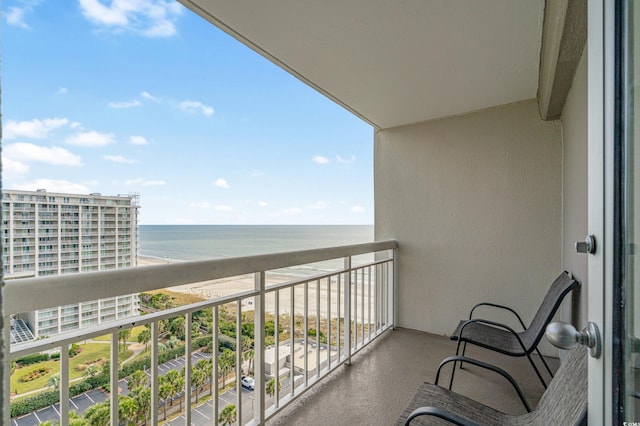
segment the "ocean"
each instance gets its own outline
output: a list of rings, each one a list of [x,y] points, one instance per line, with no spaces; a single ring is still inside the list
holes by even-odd
[[[370,242],[374,239],[373,225],[140,225],[140,255],[168,259],[175,261],[188,261],[214,259],[310,249]],[[285,272],[300,275],[328,270],[335,267],[335,262],[324,262],[318,264],[289,268]]]

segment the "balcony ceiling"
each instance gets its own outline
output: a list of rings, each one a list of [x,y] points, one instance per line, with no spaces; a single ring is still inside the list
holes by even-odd
[[[186,6],[376,127],[387,128],[454,115],[536,97],[545,0],[348,0],[268,0],[179,0]]]

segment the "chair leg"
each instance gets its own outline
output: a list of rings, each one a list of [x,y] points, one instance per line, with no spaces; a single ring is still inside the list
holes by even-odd
[[[466,352],[467,343],[465,340],[463,347],[462,356],[465,356]],[[460,369],[463,369],[463,361],[460,361]]]
[[[541,382],[542,383],[545,390],[547,389],[547,386],[539,371],[529,353],[526,354],[526,355],[529,361],[538,377]]]
[[[455,372],[457,362],[455,361],[454,360],[453,365],[450,380],[449,386],[448,389],[451,390],[452,388]],[[459,354],[460,349],[461,339],[459,339],[457,345],[456,352],[456,356],[460,355]],[[465,343],[465,350],[466,348],[466,341]]]
[[[537,347],[535,350],[537,350],[536,351],[543,363],[551,378],[555,377],[554,376],[554,375],[550,369],[550,368],[544,359],[544,358]]]

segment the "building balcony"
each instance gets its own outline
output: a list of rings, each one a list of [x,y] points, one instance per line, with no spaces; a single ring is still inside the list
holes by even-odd
[[[159,289],[212,281],[238,279],[235,292],[188,305],[90,326],[32,342],[11,345],[8,356],[12,359],[51,349],[60,351],[60,404],[57,408],[60,418],[66,420],[73,405],[69,398],[69,381],[70,365],[67,348],[71,343],[79,343],[107,334],[111,336],[110,389],[118,389],[118,333],[123,329],[148,324],[152,331],[150,359],[151,425],[161,421],[163,408],[158,392],[160,349],[159,322],[176,317],[184,317],[184,359],[186,363],[185,382],[190,384],[195,358],[207,357],[195,347],[202,338],[207,339],[218,348],[222,334],[216,325],[223,314],[244,331],[246,320],[253,324],[253,374],[256,391],[230,393],[221,386],[214,387],[209,410],[221,411],[220,397],[234,398],[239,424],[261,424],[270,419],[276,421],[284,410],[295,407],[297,399],[318,384],[346,371],[342,366],[360,357],[368,357],[370,344],[376,341],[387,342],[393,325],[394,309],[395,241],[387,241],[358,245],[247,257],[181,263],[80,274],[23,279],[18,282],[7,282],[5,289],[6,304],[5,316],[53,307],[81,303],[90,300],[119,297]],[[186,424],[202,420],[197,418],[207,405],[195,398],[210,393],[210,383],[232,382],[238,390],[242,388],[240,380],[247,367],[242,351],[235,351],[235,367],[225,373],[225,380],[218,374],[219,358],[213,357],[213,373],[199,391],[183,392],[182,411]],[[328,261],[333,265],[317,275],[301,277],[283,273],[282,268]],[[211,311],[216,333],[192,335],[193,313]],[[111,318],[105,305],[115,306],[116,299],[101,303],[101,321]],[[271,377],[283,385],[270,396],[266,390]],[[10,406],[3,408],[3,424],[10,424]],[[118,400],[114,399],[110,406],[113,419],[118,414]],[[235,347],[243,347],[243,333],[236,333]],[[37,297],[47,287],[48,298]],[[10,388],[9,377],[5,377],[5,390]],[[273,330],[269,336],[265,329]]]

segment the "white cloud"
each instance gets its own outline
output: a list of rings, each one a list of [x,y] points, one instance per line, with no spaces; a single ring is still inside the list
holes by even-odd
[[[73,145],[87,147],[100,147],[115,143],[114,136],[112,133],[101,133],[94,131],[89,131],[76,134],[67,138],[66,143]]]
[[[189,204],[189,207],[195,208],[206,209],[210,207],[210,204],[207,202],[193,202]]]
[[[138,161],[131,159],[129,159],[119,155],[106,155],[102,157],[105,158],[103,159],[117,163],[130,164],[136,163]]]
[[[158,186],[162,186],[166,184],[166,182],[162,180],[147,180],[140,178],[136,178],[138,179],[128,180],[123,183],[127,186],[140,186],[145,187]]]
[[[319,201],[311,205],[307,206],[308,209],[317,210],[321,209],[325,209],[328,207],[328,203],[324,201]]]
[[[25,16],[33,11],[33,10],[40,2],[40,0],[23,0],[19,2],[21,6],[12,6],[8,8],[8,10],[2,12],[8,24],[14,26],[26,29],[32,28],[27,24],[25,20]]]
[[[30,28],[28,24],[24,20],[24,16],[26,9],[14,6],[7,9],[9,10],[5,12],[5,16],[8,24],[11,25],[26,29]]]
[[[61,95],[67,95],[68,93],[68,88],[64,87],[60,87],[57,93]]]
[[[354,213],[362,213],[366,211],[366,210],[364,207],[357,205],[351,207],[351,211]]]
[[[213,185],[222,188],[227,189],[231,188],[230,187],[228,183],[225,179],[220,178],[213,182]]]
[[[145,99],[153,101],[158,101],[158,99],[150,94],[149,92],[145,91],[144,91],[140,93],[140,96]]]
[[[19,190],[34,191],[38,189],[45,189],[50,192],[81,194],[87,194],[91,192],[89,188],[85,185],[64,180],[48,179],[38,179],[36,181],[19,185],[15,185],[15,189]]]
[[[206,105],[201,102],[197,101],[191,101],[187,100],[185,101],[181,101],[179,105],[180,109],[188,113],[193,114],[200,112],[206,116],[212,116],[214,113],[214,109],[211,107]]]
[[[30,168],[27,164],[17,160],[3,156],[2,161],[2,173],[4,177],[11,176],[23,175],[29,172]]]
[[[130,143],[134,145],[146,145],[149,143],[147,139],[145,137],[141,136],[131,136],[130,139]]]
[[[268,206],[268,203],[264,201],[259,201],[258,204],[260,207],[264,207]]]
[[[341,164],[350,164],[354,163],[356,159],[355,155],[353,155],[348,159],[342,158],[342,157],[338,155],[336,158],[337,162]]]
[[[14,143],[5,147],[2,154],[3,160],[8,159],[21,162],[41,162],[54,165],[71,166],[82,166],[81,157],[76,155],[65,149],[60,147],[44,147],[29,143]]]
[[[313,161],[318,164],[327,164],[331,161],[326,157],[322,156],[315,156],[314,158],[313,156]]]
[[[96,25],[116,31],[131,31],[147,37],[169,37],[177,34],[176,23],[178,17],[182,14],[183,8],[176,2],[165,0],[112,0],[107,5],[98,0],[79,0],[83,16]]]
[[[56,129],[63,127],[69,124],[69,120],[66,118],[51,118],[42,120],[36,119],[18,122],[14,120],[8,120],[4,127],[4,139],[13,139],[18,137],[22,137],[36,139],[43,139]]]
[[[304,212],[303,211],[303,210],[299,208],[295,207],[292,208],[291,208],[283,210],[283,213],[287,215],[298,215]]]
[[[224,212],[229,212],[234,211],[234,208],[232,206],[224,205],[216,205],[218,206],[214,206],[214,210]]]
[[[139,107],[142,105],[140,101],[136,99],[131,101],[115,102],[109,102],[109,107],[117,109],[127,109],[135,107]]]

